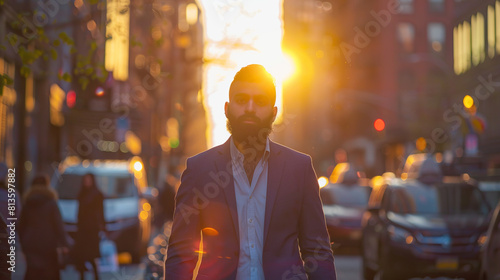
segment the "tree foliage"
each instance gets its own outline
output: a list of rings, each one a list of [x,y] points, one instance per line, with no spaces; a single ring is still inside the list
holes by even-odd
[[[76,19],[72,19],[68,22],[57,22],[56,17],[50,18],[44,13],[36,9],[32,9],[20,11],[14,7],[15,3],[7,3],[3,0],[0,0],[0,11],[6,18],[7,31],[3,38],[0,38],[0,53],[8,54],[13,53],[15,57],[11,57],[19,68],[19,74],[26,79],[36,68],[37,64],[48,63],[50,60],[55,61],[60,58],[59,54],[63,53],[63,48],[69,48],[70,54],[75,56],[74,68],[69,72],[58,73],[57,77],[61,81],[71,83],[74,77],[81,88],[85,89],[91,80],[95,80],[104,81],[107,77],[107,73],[102,66],[93,59],[97,48],[96,40],[88,40],[84,42],[87,46],[78,48],[79,50],[86,49],[86,53],[78,53],[74,39],[64,31],[56,32],[55,35],[53,30],[63,30],[66,27],[72,27],[75,25],[85,25],[91,15],[78,15]],[[3,86],[12,84],[14,79],[7,74],[0,75],[0,97],[3,93]],[[97,10],[94,8],[100,5],[98,0],[87,0],[85,4],[89,5],[89,10]],[[39,20],[47,23],[42,25],[36,21]],[[46,35],[51,31],[51,35]]]

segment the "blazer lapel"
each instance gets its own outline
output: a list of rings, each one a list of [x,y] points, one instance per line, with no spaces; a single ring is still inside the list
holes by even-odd
[[[236,235],[239,241],[239,229],[237,209],[236,199],[234,185],[234,181],[232,169],[230,150],[230,139],[222,145],[218,152],[218,156],[215,160],[216,173],[223,172],[228,173],[229,177],[229,181],[228,185],[222,188],[225,196],[229,211],[231,215],[234,228]]]
[[[267,238],[269,227],[271,220],[273,208],[277,195],[280,185],[282,175],[285,163],[284,158],[280,154],[279,146],[271,141],[270,141],[270,155],[268,163],[268,174],[267,191],[265,213],[264,237],[263,244],[265,244]]]

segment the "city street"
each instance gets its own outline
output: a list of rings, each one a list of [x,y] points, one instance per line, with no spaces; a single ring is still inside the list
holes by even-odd
[[[360,255],[345,255],[335,255],[335,263],[337,271],[337,279],[342,280],[363,280],[362,275],[362,261]],[[434,280],[450,280],[450,278],[440,277],[438,278],[432,278]],[[413,278],[410,280],[427,280],[431,278]]]
[[[377,0],[373,1],[311,0],[0,0],[0,240],[1,264],[0,280],[13,269],[12,280],[27,278],[77,280],[85,268],[84,279],[137,279],[156,280],[185,278],[228,279],[245,278],[275,280],[332,279],[336,269],[337,280],[382,280],[416,277],[408,280],[455,280],[500,279],[500,0]]]
[[[361,263],[361,257],[358,255],[335,255],[335,263],[337,271],[337,279],[348,280],[362,280]]]
[[[136,265],[121,265],[118,272],[112,272],[100,273],[100,279],[105,280],[135,280],[144,279],[144,275],[145,265],[143,263]],[[12,274],[12,280],[20,280],[24,279],[24,277],[26,266],[25,262],[24,257],[21,252],[18,252],[17,256],[19,256],[17,262],[16,272]],[[79,272],[72,265],[68,265],[65,269],[61,271],[61,280],[79,280],[80,278]],[[91,270],[85,274],[85,279],[93,279],[93,276]]]
[[[363,280],[361,266],[361,258],[359,255],[351,253],[335,253],[335,262],[337,273],[337,279],[342,280]],[[121,265],[119,271],[114,273],[109,272],[100,274],[101,279],[106,280],[136,280],[145,279],[145,267],[146,269],[145,259],[143,259],[143,263],[136,265]],[[61,280],[79,280],[79,275],[73,266],[69,266],[61,272]],[[13,275],[12,280],[22,280],[24,277],[25,267],[24,258],[20,257],[18,264],[18,270]],[[92,273],[88,272],[87,271],[85,279],[93,279]],[[441,278],[432,278],[434,280],[450,280],[450,278],[439,277]],[[412,278],[411,280],[426,280],[431,278]]]

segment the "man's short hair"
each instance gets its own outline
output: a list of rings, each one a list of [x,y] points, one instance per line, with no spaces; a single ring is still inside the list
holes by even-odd
[[[261,65],[257,64],[251,64],[241,68],[235,75],[230,87],[230,92],[235,82],[240,81],[238,82],[243,82],[258,83],[264,88],[265,92],[271,96],[272,103],[274,106],[276,99],[276,90],[273,76]]]

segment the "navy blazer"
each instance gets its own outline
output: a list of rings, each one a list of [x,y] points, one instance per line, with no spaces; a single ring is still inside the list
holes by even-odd
[[[239,251],[239,227],[230,152],[230,141],[188,159],[187,163],[176,198],[176,205],[172,230],[165,262],[165,279],[179,280],[186,279],[235,279],[238,265]],[[281,279],[336,279],[333,255],[331,250],[316,176],[309,156],[270,141],[270,154],[268,164],[268,180],[264,227],[263,266],[265,278],[270,280]]]

